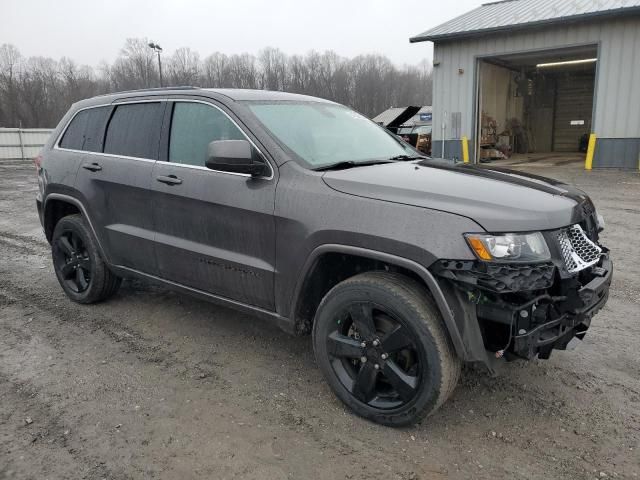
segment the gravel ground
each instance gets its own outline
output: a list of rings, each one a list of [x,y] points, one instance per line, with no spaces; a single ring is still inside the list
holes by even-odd
[[[591,194],[608,224],[602,241],[612,249],[616,270],[609,303],[596,318],[584,342],[573,352],[555,352],[550,360],[509,363],[497,379],[468,367],[452,398],[435,416],[412,428],[390,430],[354,416],[334,398],[315,365],[309,338],[294,338],[256,319],[145,283],[127,281],[113,300],[93,307],[70,303],[57,283],[33,203],[37,184],[32,166],[0,163],[0,427],[0,478],[21,479],[177,479],[208,478],[287,479],[439,479],[566,479],[635,478],[640,476],[640,268],[637,251],[640,235],[640,174],[609,171],[585,172],[575,165],[555,167],[550,175],[575,183]],[[538,174],[550,174],[546,168],[525,167]]]

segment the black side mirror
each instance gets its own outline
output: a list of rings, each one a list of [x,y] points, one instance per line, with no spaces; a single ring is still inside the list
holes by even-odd
[[[269,172],[266,162],[252,145],[246,140],[220,140],[209,143],[208,148],[208,157],[205,165],[210,169],[227,172],[236,173],[248,174],[252,176],[267,176]]]

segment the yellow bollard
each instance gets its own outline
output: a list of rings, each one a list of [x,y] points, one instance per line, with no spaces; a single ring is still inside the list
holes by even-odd
[[[464,163],[469,163],[469,155],[468,142],[468,138],[464,135],[461,140],[462,144],[462,148],[463,160]]]
[[[591,170],[592,166],[595,148],[596,140],[596,135],[593,133],[591,133],[589,139],[585,162],[585,170]]]

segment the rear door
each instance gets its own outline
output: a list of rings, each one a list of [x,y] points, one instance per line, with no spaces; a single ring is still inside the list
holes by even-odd
[[[202,102],[186,101],[168,102],[161,160],[154,166],[152,186],[155,192],[153,205],[156,236],[156,250],[158,269],[161,277],[193,288],[247,304],[273,310],[274,300],[275,232],[274,212],[275,180],[272,173],[269,178],[253,178],[247,175],[214,171],[205,167],[207,145],[214,140],[249,138],[220,106]]]
[[[86,153],[81,163],[76,180],[76,187],[84,197],[83,201],[108,259],[110,263],[152,274],[156,273],[150,185],[153,167],[158,158],[161,129],[166,102],[154,100],[119,104],[107,107],[108,113],[104,120],[104,136],[100,138],[100,145],[91,152]]]

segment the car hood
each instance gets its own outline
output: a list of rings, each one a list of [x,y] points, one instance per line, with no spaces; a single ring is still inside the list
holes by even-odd
[[[556,180],[501,168],[455,163],[445,160],[428,159],[416,162],[399,162],[325,172],[323,179],[328,186],[337,191],[362,197],[411,205],[458,214],[472,219],[489,232],[518,232],[553,229],[579,222],[583,219],[586,211],[592,211],[593,207],[589,198],[584,192]]]

